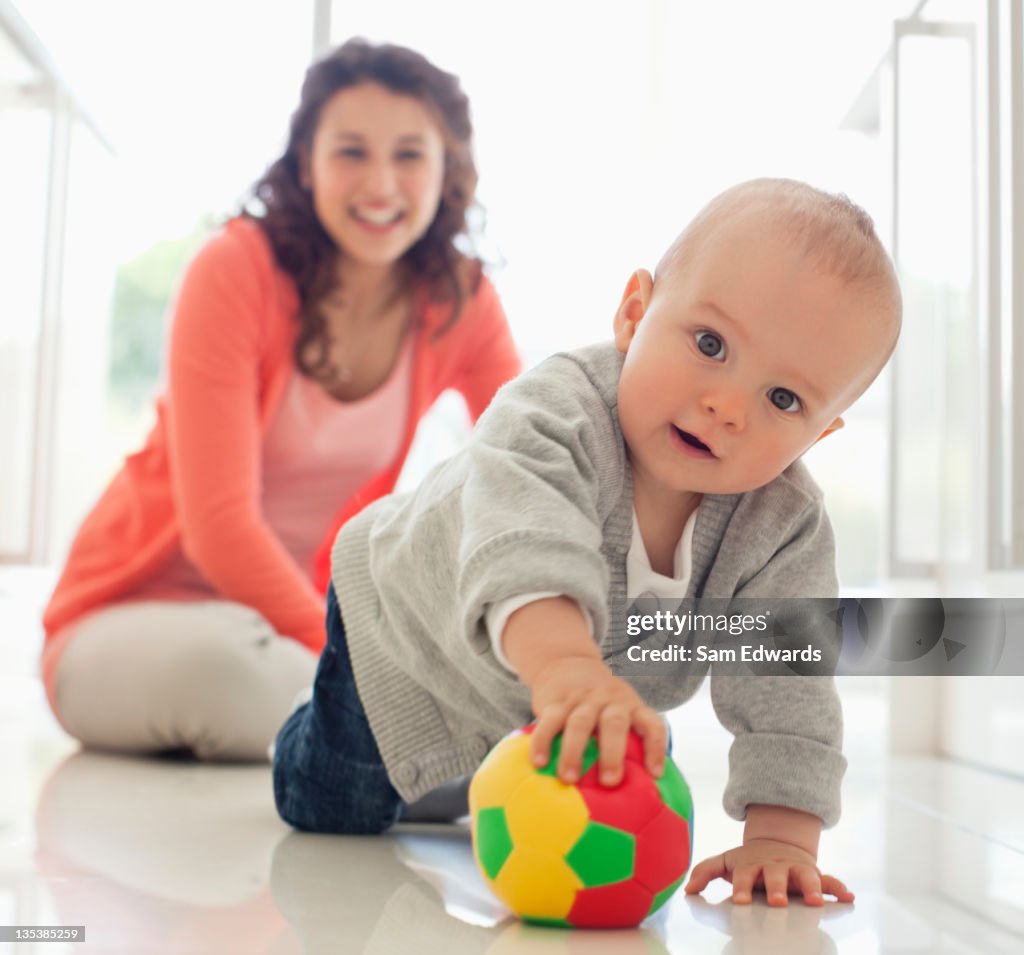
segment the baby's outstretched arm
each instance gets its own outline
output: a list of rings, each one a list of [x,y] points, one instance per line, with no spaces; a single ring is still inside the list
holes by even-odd
[[[752,805],[748,809],[742,845],[705,860],[695,866],[685,890],[687,894],[698,894],[713,880],[722,877],[733,884],[732,900],[736,903],[750,903],[754,887],[764,888],[770,906],[787,906],[789,893],[802,895],[806,905],[818,906],[824,904],[823,894],[834,895],[840,902],[853,902],[854,896],[841,880],[829,875],[823,875],[817,866],[817,852],[822,820],[811,814],[780,806]]]
[[[538,720],[531,739],[531,754],[537,766],[548,763],[551,744],[558,732],[563,733],[557,776],[567,783],[579,780],[583,752],[591,736],[597,732],[601,783],[613,786],[621,780],[628,733],[631,728],[644,739],[646,769],[657,777],[663,772],[668,733],[657,711],[645,705],[633,687],[613,674],[601,658],[579,607],[569,598],[557,597],[534,601],[511,614],[502,635],[502,650],[520,678],[532,691],[532,708]]]

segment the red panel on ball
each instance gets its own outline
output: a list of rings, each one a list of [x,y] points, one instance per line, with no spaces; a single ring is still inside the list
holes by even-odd
[[[585,774],[577,785],[590,813],[591,820],[623,829],[635,833],[656,817],[665,806],[653,779],[642,765],[627,759],[622,782],[614,787],[606,787],[599,782],[599,768],[595,765]]]
[[[567,918],[568,923],[578,927],[605,928],[627,928],[636,926],[646,916],[653,902],[654,894],[635,881],[630,880],[610,885],[579,890]]]
[[[657,816],[636,834],[634,877],[656,894],[680,878],[689,868],[690,851],[689,825],[667,806],[662,806]]]

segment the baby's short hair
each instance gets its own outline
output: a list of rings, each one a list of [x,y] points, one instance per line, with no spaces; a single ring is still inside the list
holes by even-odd
[[[732,217],[741,214],[772,223],[787,233],[816,266],[850,284],[861,286],[867,294],[877,294],[893,321],[893,347],[898,333],[902,310],[901,294],[894,266],[876,233],[871,216],[845,195],[826,192],[801,181],[781,178],[762,178],[741,183],[721,193],[704,206],[661,258],[654,279],[683,268],[718,225]]]

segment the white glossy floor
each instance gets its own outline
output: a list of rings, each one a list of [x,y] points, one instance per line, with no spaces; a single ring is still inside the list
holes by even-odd
[[[45,579],[0,573],[0,925],[86,925],[84,944],[0,942],[0,955],[82,955],[89,952],[291,955],[295,953],[492,955],[578,953],[657,955],[664,953],[1018,953],[1024,951],[1024,784],[935,760],[887,762],[879,756],[886,715],[881,696],[867,684],[846,685],[849,764],[843,821],[823,839],[822,865],[846,879],[858,896],[855,905],[770,910],[759,900],[749,907],[733,907],[721,882],[697,900],[677,896],[660,914],[633,932],[588,933],[526,927],[513,920],[491,896],[474,868],[465,826],[410,827],[377,839],[310,836],[292,832],[276,818],[269,787],[269,769],[121,758],[79,752],[48,716],[34,672],[36,614]],[[676,714],[677,758],[695,793],[697,858],[725,849],[740,830],[720,809],[727,738],[714,723],[705,699]]]

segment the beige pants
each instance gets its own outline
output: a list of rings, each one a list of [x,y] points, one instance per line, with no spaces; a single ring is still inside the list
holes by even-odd
[[[223,601],[197,602],[142,601],[115,605],[91,613],[73,623],[55,675],[54,702],[59,719],[68,732],[89,747],[137,753],[187,749],[203,760],[266,761],[268,747],[288,714],[299,691],[312,685],[318,657],[293,640],[280,636],[258,612],[239,604]]]

